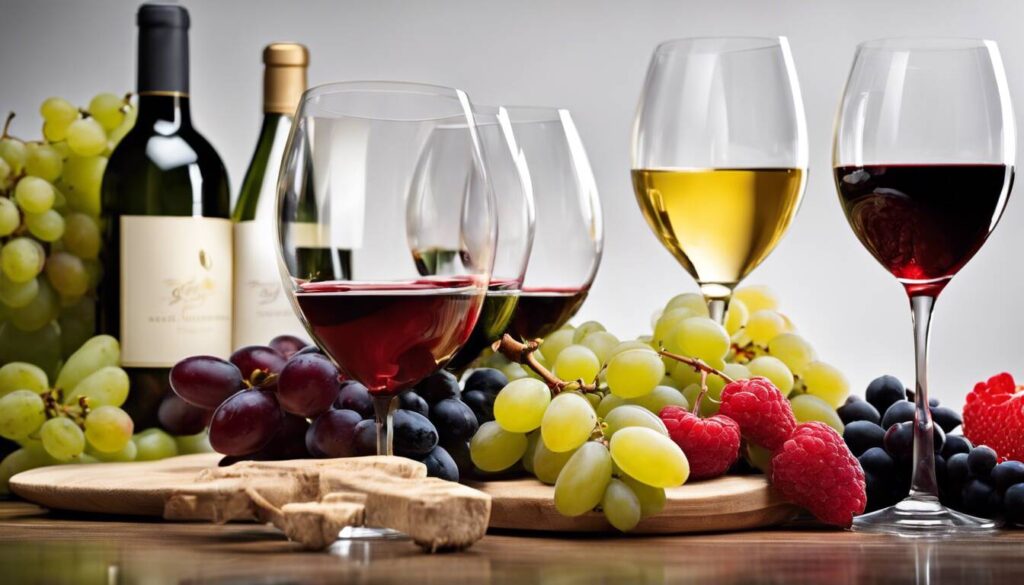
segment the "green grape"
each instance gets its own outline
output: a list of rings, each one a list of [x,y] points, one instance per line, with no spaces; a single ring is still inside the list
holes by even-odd
[[[802,375],[807,393],[820,398],[835,408],[842,406],[849,394],[849,383],[843,374],[835,367],[820,361],[814,361],[805,366]]]
[[[610,362],[611,358],[621,353],[632,350],[636,350],[636,349],[648,351],[652,349],[652,348],[649,344],[639,340],[631,340],[627,341],[624,341],[618,344],[611,352],[607,361]]]
[[[151,428],[130,438],[135,443],[137,450],[136,461],[148,461],[164,459],[178,455],[178,448],[174,438],[162,430],[156,428]]]
[[[101,93],[92,98],[89,104],[88,109],[93,118],[98,121],[105,130],[110,131],[114,130],[124,121],[125,115],[121,108],[124,106],[124,100],[119,96],[109,93]]]
[[[746,442],[746,457],[748,462],[754,467],[758,469],[770,477],[771,475],[771,466],[772,452],[753,443]]]
[[[94,449],[101,452],[113,452],[121,450],[127,441],[131,440],[134,424],[131,418],[126,412],[115,406],[100,406],[91,410],[85,420],[85,436]]]
[[[25,170],[28,175],[39,178],[50,183],[54,182],[60,177],[63,166],[63,158],[57,150],[47,145],[41,145],[32,149],[27,156],[25,166]]]
[[[93,217],[98,217],[101,212],[100,188],[107,161],[107,157],[98,156],[94,157],[71,157],[65,162],[64,177],[65,193],[69,207],[73,210],[88,214]]]
[[[35,432],[46,421],[45,406],[42,396],[31,390],[16,390],[0,397],[0,436],[13,440],[23,439]]]
[[[695,316],[701,316],[708,317],[710,316],[706,300],[702,294],[689,292],[677,295],[668,301],[665,307],[665,311],[668,312],[674,309],[681,308],[689,309]]]
[[[109,406],[120,407],[127,399],[129,392],[129,378],[125,371],[119,367],[113,366],[106,366],[92,373],[79,382],[72,391],[68,392],[64,400],[65,404],[76,404],[81,396],[87,397],[89,406],[93,408],[101,406]]]
[[[21,472],[57,463],[40,446],[23,447],[14,451],[6,456],[0,463],[0,496],[6,496],[10,494],[9,485],[10,478]]]
[[[120,348],[117,340],[109,335],[100,335],[90,339],[67,359],[56,380],[55,387],[63,389],[66,393],[73,391],[79,382],[92,373],[106,366],[118,366],[120,358]]]
[[[676,346],[674,332],[683,321],[689,318],[697,316],[692,310],[684,307],[680,307],[669,310],[666,310],[657,321],[654,326],[653,337],[655,344],[664,346],[670,351],[677,351],[680,349]]]
[[[543,440],[538,441],[533,454],[531,466],[532,472],[540,482],[550,485],[555,484],[562,469],[577,450],[573,450],[562,452],[556,452],[552,451],[545,446]]]
[[[63,143],[67,136],[67,131],[70,123],[56,122],[44,122],[43,127],[43,136],[51,143]]]
[[[682,390],[678,386],[677,381],[672,378],[667,372],[666,374],[659,383],[659,386],[664,386],[672,388],[678,390]],[[669,367],[666,365],[666,371],[669,372]],[[674,368],[674,364],[672,364],[671,368]]]
[[[620,430],[610,440],[610,452],[617,466],[625,473],[639,481],[653,487],[667,488],[682,485],[689,476],[689,465],[683,451],[668,437],[648,428],[640,427],[629,427]]]
[[[539,427],[543,416],[551,400],[551,392],[545,383],[532,378],[526,378],[511,382],[501,390],[495,400],[493,410],[496,422],[506,431],[517,433],[526,433]]]
[[[642,517],[642,509],[638,498],[627,484],[620,480],[612,478],[606,489],[601,504],[604,515],[611,525],[622,532],[627,532],[636,527]]]
[[[86,271],[89,277],[90,288],[97,286],[103,275],[103,265],[97,260],[84,260],[83,263]]]
[[[20,283],[13,282],[7,278],[4,274],[0,273],[0,303],[12,309],[16,309],[24,307],[33,301],[38,294],[39,290],[39,284],[38,280],[34,278],[26,282]]]
[[[71,122],[67,129],[66,138],[68,146],[74,154],[85,157],[98,155],[104,152],[107,146],[107,135],[102,125],[93,118],[82,118]]]
[[[556,509],[563,515],[572,517],[587,513],[600,504],[607,486],[611,480],[612,472],[612,461],[607,448],[601,443],[590,441],[582,445],[567,462],[559,474],[554,491],[554,501]]]
[[[51,322],[39,330],[30,332],[23,331],[9,321],[0,323],[0,363],[8,363],[18,361],[31,363],[43,369],[51,381],[55,379],[62,360],[61,347],[61,331],[56,322]]]
[[[0,155],[10,167],[10,172],[16,175],[22,172],[28,155],[28,149],[24,142],[13,138],[5,138],[0,141]]]
[[[567,381],[581,380],[585,383],[593,382],[601,368],[601,364],[594,352],[581,345],[570,345],[559,352],[554,364],[554,374],[560,378]]]
[[[123,121],[118,127],[110,131],[109,135],[110,149],[112,150],[121,140],[134,125],[137,117],[137,108],[133,107],[128,107]]]
[[[521,365],[517,363],[511,362],[498,369],[511,381],[529,377],[528,371]]]
[[[10,166],[4,158],[0,158],[0,189],[3,188],[7,180],[11,175],[11,170]]]
[[[66,358],[92,337],[95,330],[95,299],[86,297],[73,306],[62,309],[58,322],[60,330],[60,346],[61,356]]]
[[[720,395],[716,396],[709,385],[708,392],[702,400],[701,399],[698,415],[705,418],[717,414],[720,406],[716,401]],[[701,390],[699,383],[693,383],[684,388],[682,393],[686,401],[691,405],[695,404]],[[692,412],[692,405],[690,409]]]
[[[769,310],[773,311],[777,310],[780,304],[777,295],[766,286],[760,285],[739,287],[733,292],[732,299],[741,301],[751,313],[763,310]]]
[[[480,426],[477,432],[470,441],[470,450],[471,458],[475,466],[483,471],[490,472],[502,471],[511,467],[522,458],[528,446],[528,442],[525,434],[506,431],[499,426],[494,420]]]
[[[541,349],[548,363],[554,364],[560,352],[573,343],[574,330],[570,329],[560,329],[544,339]]]
[[[802,394],[791,398],[790,403],[796,420],[800,423],[817,421],[825,423],[841,434],[843,433],[844,425],[834,407],[820,398],[809,394]]]
[[[48,378],[45,372],[36,365],[24,362],[11,362],[0,367],[0,397],[16,390],[28,390],[40,394],[49,390]]]
[[[55,193],[52,184],[42,178],[31,176],[26,176],[19,181],[14,191],[14,198],[20,208],[26,213],[42,213],[51,209],[55,199]]]
[[[65,228],[63,238],[65,250],[83,259],[96,259],[99,254],[101,243],[101,236],[99,227],[95,220],[83,213],[71,213],[65,219]]]
[[[83,432],[71,419],[63,417],[56,417],[45,421],[40,428],[40,438],[45,449],[54,459],[66,462],[82,454],[85,447],[85,436]]]
[[[606,425],[605,437],[609,439],[616,433],[624,428],[639,427],[648,428],[666,436],[668,435],[668,431],[661,419],[650,411],[637,405],[623,405],[611,410],[604,419]]]
[[[136,460],[138,453],[138,449],[134,441],[129,440],[122,449],[109,453],[105,453],[97,450],[91,446],[87,446],[86,452],[93,457],[102,462],[130,462]],[[179,437],[175,439],[180,449],[182,439],[190,439],[191,436]],[[205,432],[200,434],[206,435]]]
[[[209,442],[208,432],[204,430],[194,435],[176,436],[175,440],[177,444],[179,454],[184,455],[188,454],[209,453],[214,452]]]
[[[569,451],[577,448],[589,439],[594,430],[597,423],[597,416],[589,402],[578,393],[564,392],[555,397],[551,402],[544,414],[541,425],[541,431],[543,440],[548,449],[557,452]]]
[[[63,236],[65,229],[65,219],[56,211],[52,209],[40,214],[26,214],[25,219],[25,223],[31,234],[41,241],[51,243],[57,241]]]
[[[766,347],[770,340],[787,331],[787,325],[785,319],[778,313],[773,310],[766,309],[753,312],[750,316],[744,331],[754,343]]]
[[[0,268],[5,276],[13,282],[18,283],[23,283],[33,279],[41,272],[45,261],[45,253],[42,247],[34,240],[24,237],[18,237],[7,242],[0,251]]]
[[[659,414],[663,408],[669,405],[674,405],[689,410],[689,403],[679,390],[669,386],[659,385],[650,393],[640,397],[628,399],[628,403],[641,407],[655,414]]]
[[[68,297],[79,297],[88,291],[90,281],[89,276],[83,263],[77,256],[64,252],[56,252],[48,259],[45,271],[48,280],[61,295]]]
[[[527,447],[521,459],[524,470],[529,473],[533,474],[533,462],[534,456],[538,443],[543,443],[540,439],[540,434],[538,430],[534,430],[527,434]]]
[[[596,321],[587,321],[575,328],[573,338],[573,344],[580,344],[585,337],[591,333],[596,332],[601,332],[606,331],[606,328],[600,323]]]
[[[596,413],[596,410],[602,401],[603,397],[600,393],[596,392],[587,392],[582,395],[587,399],[587,400]]]
[[[641,518],[649,517],[660,513],[664,508],[666,501],[666,494],[664,488],[653,487],[645,484],[625,474],[620,474],[620,478],[632,491],[637,498],[641,508]]]
[[[79,111],[75,106],[63,98],[55,97],[50,97],[43,101],[39,111],[45,122],[60,122],[69,123],[79,117]]]
[[[604,418],[613,409],[622,405],[627,404],[626,399],[623,398],[610,393],[607,393],[601,400],[595,409],[598,416]]]
[[[8,236],[16,230],[21,222],[20,214],[16,204],[6,197],[0,197],[0,237],[4,237]]]
[[[708,318],[702,317],[693,317],[683,321],[675,330],[674,337],[677,345],[683,355],[700,359],[707,362],[722,360],[728,353],[730,346],[730,339],[724,328],[719,324]]]
[[[816,353],[811,345],[802,337],[794,333],[783,333],[771,339],[768,344],[768,349],[771,354],[781,360],[794,374],[802,376],[803,371],[809,363],[817,359]]]
[[[750,314],[749,310],[743,302],[734,298],[729,302],[729,307],[726,313],[724,321],[724,325],[727,332],[730,336],[734,335],[745,327],[749,318]]]
[[[591,350],[597,357],[601,364],[606,364],[611,356],[614,349],[621,343],[614,335],[605,331],[595,331],[585,336],[579,344]]]
[[[760,376],[766,378],[774,384],[784,395],[788,395],[794,384],[794,379],[792,374],[788,367],[779,359],[775,357],[766,355],[758,357],[750,361],[746,366],[753,376]]]
[[[743,364],[731,363],[727,363],[719,370],[734,380],[748,379],[754,376],[747,366]],[[721,378],[714,377],[721,381]]]
[[[36,296],[24,307],[12,310],[11,321],[14,326],[26,332],[38,331],[53,321],[59,315],[59,300],[56,294],[47,282],[40,280]]]
[[[606,372],[607,381],[609,388],[612,393],[624,398],[633,398],[645,395],[653,391],[665,374],[665,365],[659,355],[651,349],[635,349],[615,354],[609,361]]]

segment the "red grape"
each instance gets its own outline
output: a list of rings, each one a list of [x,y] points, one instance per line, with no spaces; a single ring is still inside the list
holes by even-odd
[[[306,448],[312,454],[318,457],[334,458],[339,457],[349,457],[357,455],[355,437],[357,425],[363,420],[361,415],[351,410],[328,410],[319,416],[308,429],[305,439]]]
[[[351,380],[342,382],[341,381],[339,393],[335,402],[335,408],[352,410],[357,412],[362,415],[364,419],[374,418],[374,408],[373,399],[368,390],[364,385],[356,381]]]
[[[277,393],[282,409],[289,413],[312,418],[327,410],[335,402],[340,390],[337,369],[328,358],[312,354],[306,354],[291,358],[280,372],[278,380]]]
[[[223,401],[243,388],[243,379],[238,367],[224,360],[211,356],[193,356],[178,362],[172,369],[169,376],[170,385],[174,392],[185,401],[196,406],[209,409],[217,408]]]
[[[277,460],[300,459],[309,457],[305,442],[305,436],[310,424],[305,418],[289,414],[284,414],[279,428],[277,432],[267,445],[249,457],[258,460]]]
[[[271,382],[264,385],[261,379],[269,374],[278,374],[286,363],[286,359],[274,349],[266,346],[250,345],[236,350],[230,357],[230,362],[237,366],[244,378],[254,385],[262,385],[267,388],[273,388],[277,382]]]
[[[193,435],[200,432],[205,428],[210,416],[210,410],[190,404],[175,394],[168,394],[161,403],[158,410],[158,419],[161,427],[173,435]]]
[[[227,399],[216,409],[210,424],[210,444],[217,452],[227,455],[245,455],[253,453],[265,447],[278,431],[283,416],[273,391],[254,389],[240,391]]]
[[[366,419],[356,425],[354,442],[357,455],[362,456],[366,456],[377,455],[376,423],[374,419]]]
[[[286,359],[290,359],[293,355],[309,345],[306,341],[296,336],[290,335],[279,335],[270,341],[269,346],[280,354]]]

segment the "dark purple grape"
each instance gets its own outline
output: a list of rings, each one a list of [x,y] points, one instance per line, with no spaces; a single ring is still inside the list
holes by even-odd
[[[468,441],[477,431],[479,424],[473,411],[460,400],[446,399],[435,404],[430,412],[430,419],[437,430],[442,441],[454,441],[459,440]]]
[[[313,354],[294,356],[286,364],[279,374],[277,386],[278,399],[283,410],[289,413],[312,418],[329,409],[338,397],[339,392],[338,371],[332,362],[325,357]]]
[[[861,420],[857,421],[853,421],[846,425],[843,434],[843,438],[853,455],[858,457],[870,449],[883,446],[883,440],[886,432],[878,425],[869,421]]]
[[[884,449],[877,447],[873,447],[863,452],[858,459],[865,473],[870,473],[879,478],[890,478],[895,472],[896,465],[893,459]]]
[[[961,435],[954,435],[950,434],[946,436],[946,440],[942,450],[942,455],[948,460],[954,455],[958,453],[969,453],[973,446],[973,444],[966,438]]]
[[[999,511],[1002,506],[1001,499],[992,486],[979,479],[970,479],[963,489],[962,496],[963,507],[966,512],[974,515],[989,518],[994,517]]]
[[[911,460],[913,456],[913,422],[902,422],[891,426],[886,432],[884,436],[883,442],[885,450],[896,460],[900,462],[906,462]]]
[[[377,455],[376,432],[376,425],[374,419],[364,419],[355,427],[355,443],[356,451],[359,456],[366,456]]]
[[[393,416],[393,444],[394,450],[397,454],[415,458],[427,455],[437,444],[439,439],[437,431],[429,419],[415,412],[401,409],[396,409]]]
[[[269,346],[283,356],[286,360],[291,358],[295,354],[309,345],[306,341],[296,336],[286,334],[277,336],[270,341]]]
[[[295,355],[300,355],[311,354],[324,355],[323,351],[315,344],[310,344],[296,352],[292,357]]]
[[[428,476],[454,482],[458,482],[460,477],[459,469],[452,457],[444,448],[438,445],[420,460],[426,465]]]
[[[352,410],[357,412],[365,419],[372,419],[374,415],[373,399],[367,388],[362,384],[353,380],[340,382],[340,390],[334,404],[334,408]]]
[[[472,390],[462,394],[461,399],[472,411],[476,417],[479,426],[494,420],[493,408],[495,397],[482,391],[476,390]]]
[[[266,346],[250,345],[238,349],[230,356],[229,361],[235,365],[242,374],[243,378],[247,380],[255,386],[258,385],[270,389],[276,387],[276,380],[265,384],[264,379],[270,374],[278,374],[283,368],[287,360],[275,350]]]
[[[895,424],[914,420],[916,409],[914,403],[905,401],[900,401],[891,405],[884,413],[881,424],[882,428],[887,429]]]
[[[243,388],[243,379],[238,368],[230,362],[211,356],[193,356],[180,361],[172,368],[169,377],[169,383],[174,392],[185,401],[193,405],[210,409],[216,408],[225,400]]]
[[[466,380],[464,391],[479,390],[494,396],[509,383],[507,376],[499,370],[491,368],[481,368],[474,371]]]
[[[991,472],[991,478],[996,488],[999,493],[1005,493],[1010,486],[1020,483],[1024,483],[1024,463],[1017,461],[1005,461],[996,465]]]
[[[962,417],[959,412],[951,408],[944,406],[934,406],[930,408],[934,423],[942,428],[945,433],[951,432],[962,424]]]
[[[278,431],[265,447],[250,457],[257,460],[279,460],[304,459],[310,456],[305,444],[305,435],[310,426],[309,422],[303,417],[285,413]]]
[[[267,445],[277,432],[283,416],[274,393],[266,390],[253,389],[241,391],[231,396],[218,407],[211,420],[209,433],[211,446],[218,452],[227,455],[247,455],[255,452]]]
[[[1004,496],[1003,508],[1007,521],[1018,526],[1024,524],[1024,484],[1017,484],[1008,488]]]
[[[199,433],[205,428],[211,414],[210,410],[190,404],[174,394],[168,394],[161,403],[158,410],[158,420],[162,428],[173,435],[193,435]]]
[[[453,374],[445,370],[439,370],[426,378],[416,385],[414,389],[416,393],[431,405],[441,400],[449,398],[458,398],[460,394],[460,390],[458,382]]]
[[[459,471],[460,480],[468,479],[472,476],[474,469],[474,465],[471,458],[469,445],[468,441],[449,441],[441,444],[455,463]]]
[[[868,402],[861,400],[854,401],[849,401],[843,406],[837,409],[837,413],[844,424],[849,424],[855,421],[868,421],[878,425],[882,422],[877,410]]]
[[[971,473],[975,476],[981,478],[988,478],[998,462],[998,457],[995,451],[988,446],[982,445],[971,450],[968,456],[968,465]]]
[[[399,404],[398,408],[412,411],[425,416],[429,417],[430,408],[426,401],[414,391],[407,391],[398,395]]]
[[[356,427],[363,419],[360,414],[350,410],[328,410],[316,418],[306,433],[305,442],[307,450],[315,456],[323,458],[352,457],[358,454],[355,441]]]
[[[907,396],[907,390],[901,381],[896,377],[889,375],[885,375],[873,380],[868,386],[865,393],[865,399],[880,413],[885,413],[892,404],[896,402],[906,400]]]

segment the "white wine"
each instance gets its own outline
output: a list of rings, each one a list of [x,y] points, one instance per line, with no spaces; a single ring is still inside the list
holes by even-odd
[[[634,190],[644,216],[660,241],[699,283],[705,295],[714,298],[727,297],[733,287],[763,261],[774,248],[791,222],[802,196],[805,173],[802,169],[767,168],[761,169],[640,169],[632,171]]]

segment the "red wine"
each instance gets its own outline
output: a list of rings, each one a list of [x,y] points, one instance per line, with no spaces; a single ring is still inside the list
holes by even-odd
[[[911,296],[937,296],[948,282],[979,250],[998,220],[1005,206],[1014,175],[1013,167],[994,164],[972,164],[922,165],[879,165],[838,167],[834,169],[835,180],[848,221],[862,243],[884,267],[900,280]]]
[[[480,291],[470,278],[447,278],[443,279],[425,279],[404,283],[363,284],[338,281],[305,283],[295,295],[298,306],[314,337],[350,377],[364,384],[372,393],[392,395],[412,386],[444,365],[467,340],[477,321],[482,302]]]
[[[469,338],[462,348],[448,364],[448,369],[455,371],[461,371],[480,355],[482,351],[498,340],[507,329],[516,309],[519,299],[519,283],[511,280],[496,280],[492,279],[481,310],[480,316]]]
[[[589,289],[563,288],[527,288],[522,291],[518,305],[509,328],[511,334],[520,339],[528,340],[546,336],[566,323],[579,309],[585,300]]]

